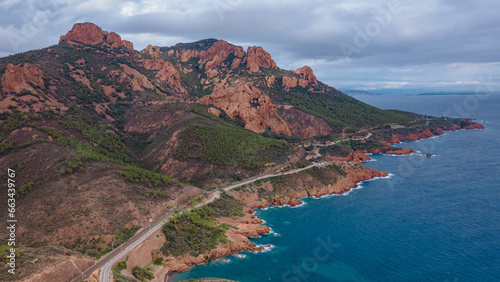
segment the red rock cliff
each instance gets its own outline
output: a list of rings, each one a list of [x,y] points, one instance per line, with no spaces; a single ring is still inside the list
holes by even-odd
[[[220,40],[215,43],[206,51],[200,54],[200,59],[201,59],[200,63],[205,63],[205,70],[209,70],[221,64],[225,60],[226,60],[230,53],[234,53],[235,57],[242,58],[245,53],[242,47],[232,45],[227,42],[223,40]]]
[[[169,62],[166,62],[160,59],[155,60],[144,60],[144,68],[152,70],[158,70],[156,77],[164,81],[174,90],[178,92],[187,94],[187,90],[184,89],[181,84],[181,79],[180,75],[174,65]]]
[[[301,78],[299,81],[299,85],[303,87],[306,87],[308,83],[310,83],[314,85],[318,85],[318,82],[316,77],[314,74],[312,69],[308,66],[305,66],[296,70],[295,69],[295,73],[299,75]]]
[[[31,64],[25,63],[22,67],[19,65],[8,64],[6,69],[1,79],[1,83],[3,92],[14,92],[18,93],[25,90],[32,92],[36,92],[32,85],[38,86],[43,89],[45,86],[43,79],[44,75],[42,71],[36,66]]]
[[[248,47],[247,52],[247,67],[249,68],[250,72],[257,72],[259,71],[259,67],[270,68],[277,68],[276,64],[269,53],[265,51],[262,47],[252,46],[254,47]]]
[[[93,45],[105,42],[115,48],[119,47],[123,47],[129,50],[133,51],[133,44],[130,42],[125,40],[121,40],[121,37],[117,34],[113,32],[108,33],[104,31],[98,26],[92,23],[76,23],[73,27],[67,34],[60,37],[59,43],[63,42],[72,43],[80,43]]]
[[[233,119],[239,119],[245,123],[245,128],[254,132],[260,133],[264,132],[266,128],[271,128],[272,131],[278,134],[283,133],[290,136],[292,132],[290,125],[283,120],[277,113],[275,108],[269,96],[265,94],[255,87],[247,85],[241,85],[237,87],[230,87],[226,88],[220,87],[216,87],[211,95],[205,96],[198,100],[199,104],[214,105],[222,109]]]

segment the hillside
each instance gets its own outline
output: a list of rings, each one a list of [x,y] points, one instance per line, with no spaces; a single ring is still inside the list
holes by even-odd
[[[91,23],[78,23],[54,46],[0,58],[0,169],[5,171],[9,168],[16,170],[17,198],[16,217],[22,218],[17,232],[18,242],[28,253],[39,247],[55,245],[97,258],[121,242],[116,235],[133,232],[135,225],[146,226],[148,221],[170,208],[185,204],[192,198],[205,195],[221,185],[265,172],[269,173],[288,167],[300,167],[306,164],[304,149],[295,146],[313,139],[328,140],[359,134],[360,130],[371,130],[376,147],[385,147],[383,140],[397,141],[424,133],[439,134],[441,129],[456,129],[476,126],[472,120],[439,119],[397,111],[385,111],[363,103],[317,80],[311,68],[305,66],[294,71],[281,70],[262,47],[249,47],[246,51],[223,40],[209,39],[166,47],[150,46],[139,52],[134,50],[132,43]],[[2,186],[7,184],[7,174],[0,175]],[[7,195],[2,193],[0,200],[7,203]],[[21,263],[28,265],[29,258],[22,258]],[[20,277],[30,274],[29,266]],[[348,153],[356,149],[351,145]],[[0,238],[6,238],[5,230]]]

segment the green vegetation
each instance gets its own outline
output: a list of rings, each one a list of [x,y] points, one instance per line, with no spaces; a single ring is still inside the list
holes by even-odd
[[[285,142],[263,137],[257,134],[242,129],[226,127],[203,125],[190,125],[180,134],[182,142],[176,149],[176,156],[183,159],[196,158],[209,161],[217,164],[226,165],[239,166],[249,168],[253,168],[261,166],[266,163],[286,155],[290,149],[290,145]]]
[[[132,225],[131,229],[126,228],[122,229],[119,233],[115,235],[114,247],[118,246],[127,241],[135,235],[137,231],[142,227],[137,225]]]
[[[146,184],[151,187],[166,186],[171,184],[177,182],[176,180],[163,174],[152,172],[151,171],[134,166],[129,165],[121,173],[128,181],[138,183],[142,183]]]
[[[10,255],[10,250],[12,247],[7,244],[7,240],[4,240],[0,246],[0,258],[1,258],[3,263],[5,263],[5,264],[9,262],[9,260],[6,256]],[[18,247],[16,247],[15,250],[15,255],[17,259],[22,253],[22,250]]]
[[[32,180],[31,179],[28,183],[24,184],[23,184],[16,189],[15,193],[17,198],[19,198],[23,196],[28,193],[28,192],[32,190],[32,189],[35,184],[36,183]]]
[[[132,275],[136,278],[143,282],[147,280],[151,280],[154,279],[154,275],[150,272],[149,272],[147,267],[142,268],[138,266],[135,266],[132,271]]]
[[[131,229],[125,228],[122,229],[119,233],[115,235],[114,241],[103,249],[102,250],[94,248],[87,249],[85,250],[81,250],[81,252],[89,256],[90,256],[94,257],[98,259],[104,255],[112,250],[112,248],[115,248],[127,241],[133,236],[137,233],[136,232],[140,229],[140,226],[136,225],[132,225]],[[98,243],[99,243],[100,239],[99,237],[97,240],[92,239],[94,245]]]
[[[302,111],[315,115],[325,120],[335,131],[340,132],[345,127],[360,128],[364,126],[370,125],[374,126],[380,124],[401,121],[410,121],[408,116],[398,112],[385,111],[369,105],[362,102],[340,92],[335,90],[326,90],[326,93],[319,94],[310,92],[301,87],[296,87],[286,91],[282,90],[281,82],[277,80],[274,87],[270,89],[274,97],[295,106]]]
[[[225,224],[219,224],[216,217],[233,217],[242,215],[243,204],[230,196],[223,194],[220,198],[209,204],[193,210],[185,212],[182,215],[178,213],[174,215],[171,219],[162,229],[162,231],[166,237],[166,242],[161,251],[166,255],[181,256],[187,253],[190,253],[196,256],[216,247],[220,243],[228,243],[225,233],[229,226]]]
[[[135,281],[134,279],[121,275],[121,271],[126,269],[127,267],[128,255],[125,260],[121,262],[119,262],[112,270],[114,282],[126,282]]]
[[[154,260],[153,259],[153,264],[159,266],[161,265],[164,259],[162,258],[158,258]]]
[[[265,199],[270,200],[274,197],[275,193],[272,191],[270,191],[261,187],[259,187],[257,191],[258,191],[258,197],[262,199]]]
[[[1,154],[6,151],[12,148],[13,148],[14,142],[12,141],[8,141],[6,142],[0,143],[0,154]]]
[[[32,119],[33,119],[35,115],[29,114],[14,113],[9,116],[8,117],[4,122],[0,123],[0,142],[4,140],[7,135],[7,134],[20,127],[26,124]]]
[[[349,140],[351,139],[340,142],[339,145],[343,146],[352,150],[366,150],[382,148],[386,146],[386,145],[381,143],[381,142],[373,140]]]
[[[349,156],[350,153],[352,153],[352,149],[348,146],[336,144],[330,146],[320,147],[319,153],[322,155],[328,155],[338,157],[345,157]]]

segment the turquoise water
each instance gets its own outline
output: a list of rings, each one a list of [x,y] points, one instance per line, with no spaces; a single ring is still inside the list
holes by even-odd
[[[412,148],[422,153],[405,156],[372,155],[374,161],[366,162],[365,166],[393,173],[391,178],[362,182],[361,187],[345,195],[318,199],[304,199],[305,205],[298,208],[273,208],[257,211],[257,216],[264,219],[271,228],[282,236],[268,235],[251,240],[258,244],[272,244],[275,248],[265,253],[246,253],[246,258],[228,257],[229,262],[218,261],[195,267],[191,270],[177,275],[174,281],[203,277],[217,277],[243,281],[500,281],[500,128],[500,95],[494,95],[486,99],[469,96],[428,96],[385,95],[377,96],[356,97],[364,101],[382,108],[394,108],[433,115],[464,116],[475,118],[486,126],[486,130],[465,130],[447,133],[443,136],[414,142],[404,142],[401,146]],[[428,151],[436,155],[430,158],[424,156]]]

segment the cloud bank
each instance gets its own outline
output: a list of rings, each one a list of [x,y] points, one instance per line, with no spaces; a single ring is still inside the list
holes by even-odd
[[[217,0],[213,1],[191,0],[184,1],[176,0],[161,1],[157,0],[130,1],[104,0],[90,0],[84,1],[62,0],[35,1],[31,0],[7,0],[0,3],[2,14],[0,18],[0,56],[46,47],[57,43],[60,35],[65,34],[75,22],[93,22],[108,31],[115,31],[125,39],[132,41],[138,51],[150,44],[164,46],[207,38],[219,38],[241,46],[260,45],[270,52],[279,66],[285,69],[293,69],[306,65],[312,66],[320,80],[332,86],[343,89],[361,89],[408,88],[469,90],[486,80],[497,85],[500,78],[500,16],[500,2],[495,0],[464,1],[440,0],[354,0],[268,1]]]

